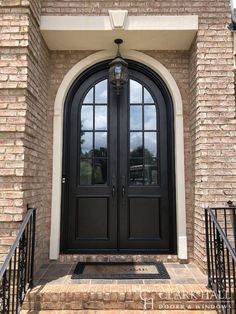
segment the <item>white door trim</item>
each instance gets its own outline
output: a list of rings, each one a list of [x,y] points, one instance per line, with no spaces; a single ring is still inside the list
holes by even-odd
[[[53,167],[52,190],[51,221],[50,250],[50,259],[58,259],[60,247],[60,228],[61,206],[61,191],[62,169],[62,156],[63,134],[63,116],[65,99],[70,87],[78,76],[85,70],[91,66],[99,62],[110,59],[114,57],[114,51],[102,51],[92,54],[76,64],[65,76],[58,90],[54,105],[54,120],[53,143]],[[187,259],[187,245],[186,222],[185,191],[184,155],[183,111],[181,94],[178,87],[173,77],[167,69],[159,62],[153,58],[143,53],[131,49],[126,51],[122,51],[122,55],[126,58],[142,63],[154,70],[163,80],[167,86],[172,97],[174,110],[175,144],[176,197],[177,232],[177,237],[178,257],[181,259]]]

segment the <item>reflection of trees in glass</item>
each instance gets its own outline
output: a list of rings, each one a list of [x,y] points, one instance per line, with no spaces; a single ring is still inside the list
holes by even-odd
[[[99,148],[101,149],[94,149],[94,156],[97,157],[106,157],[107,155],[107,148],[101,147]]]
[[[80,184],[84,185],[88,185],[92,183],[92,171],[91,160],[81,160],[80,167]]]
[[[130,153],[130,157],[133,158],[141,157],[145,157],[145,162],[148,163],[152,163],[153,161],[153,154],[147,149],[145,148],[144,150],[143,146],[138,146],[137,148]]]
[[[88,152],[83,153],[81,150],[81,156],[84,158],[91,158],[93,151],[94,150],[91,150]]]
[[[156,159],[153,155],[148,149],[144,149],[143,146],[138,146],[137,148],[130,153],[130,182],[131,184],[140,185],[144,185],[142,184],[149,185],[156,184],[157,182],[157,168]],[[144,161],[143,159],[144,156]]]
[[[100,150],[96,150],[96,154],[94,150],[94,152],[95,156],[91,160],[91,157],[93,150],[92,150],[83,154],[83,158],[88,156],[88,159],[82,159],[80,162],[80,184],[83,185],[99,184],[103,184],[107,182],[107,158],[97,159],[95,159],[95,157],[99,158],[107,154],[107,149],[101,147]]]
[[[95,158],[93,162],[90,158],[90,160],[81,160],[80,167],[80,184],[83,185],[99,184],[103,184],[107,182],[107,161],[106,159],[102,159],[96,160]],[[92,161],[93,163],[93,175],[92,172]]]
[[[94,163],[94,184],[103,184],[107,182],[107,161],[106,159],[103,159],[99,160],[95,160]]]
[[[88,151],[89,152],[84,152],[84,154],[81,150],[81,156],[84,158],[91,158],[92,156],[97,157],[107,157],[107,148],[101,147],[99,148],[101,149],[96,149]]]
[[[83,144],[85,140],[84,141],[83,137],[85,133],[86,132],[82,131],[83,127],[83,123],[81,120],[81,125],[80,138],[80,144],[82,145]]]

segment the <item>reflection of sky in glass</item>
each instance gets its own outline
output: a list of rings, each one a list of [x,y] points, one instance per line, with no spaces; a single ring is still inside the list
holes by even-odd
[[[156,130],[156,110],[155,106],[146,106],[148,105],[144,106],[144,129],[147,130]]]
[[[82,106],[81,111],[81,129],[84,130],[92,130],[93,128],[93,107],[91,106]]]
[[[142,133],[140,132],[130,132],[130,152],[131,152],[141,146],[142,146]]]
[[[107,148],[107,132],[96,132],[95,135],[95,149],[101,150],[99,149],[101,148]]]
[[[85,98],[83,103],[89,103],[87,104],[93,103],[93,88],[91,88],[89,92],[87,94]]]
[[[130,80],[130,103],[142,103],[142,85],[137,82],[133,80]]]
[[[146,88],[144,88],[144,103],[154,103],[154,101],[152,97],[149,92],[148,92]]]
[[[98,130],[107,130],[107,106],[96,106],[95,109],[95,129]]]
[[[84,133],[81,138],[81,151],[82,155],[85,155],[89,153],[90,152],[91,154],[93,143],[93,133],[91,132],[84,132]]]
[[[99,104],[100,103],[107,103],[107,80],[104,80],[95,85],[95,103]]]
[[[141,130],[142,128],[142,106],[136,106],[132,105],[131,107],[130,105],[130,129],[133,130]]]
[[[144,145],[145,149],[146,149],[154,156],[152,157],[156,157],[157,153],[156,142],[156,132],[145,132],[144,135]]]

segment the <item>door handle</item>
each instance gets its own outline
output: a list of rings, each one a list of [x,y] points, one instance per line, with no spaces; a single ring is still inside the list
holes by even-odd
[[[116,189],[116,178],[114,174],[113,173],[111,182],[112,186],[112,190],[111,191],[113,199],[115,197]]]
[[[125,187],[126,186],[122,185],[122,197],[126,196],[125,195]]]
[[[123,174],[122,179],[122,183],[121,181],[122,185],[121,192],[123,199],[125,195],[125,188],[126,182],[126,178]]]
[[[114,184],[112,187],[112,195],[113,199],[115,196],[115,192],[116,190]]]

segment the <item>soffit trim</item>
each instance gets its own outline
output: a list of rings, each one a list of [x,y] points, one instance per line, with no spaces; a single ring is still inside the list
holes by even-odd
[[[40,30],[50,50],[95,50],[114,49],[114,39],[121,37],[124,41],[124,49],[149,50],[188,50],[198,30],[198,16],[194,15],[174,16],[128,16],[128,10],[110,10],[108,16],[41,16]]]

